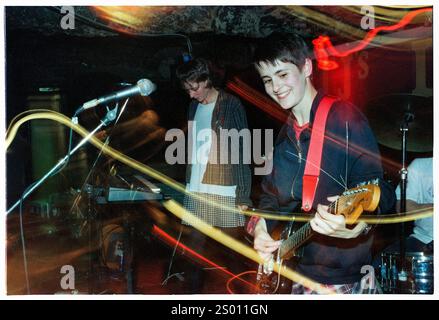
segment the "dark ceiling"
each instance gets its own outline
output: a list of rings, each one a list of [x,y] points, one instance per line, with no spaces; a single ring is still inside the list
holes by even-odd
[[[158,75],[168,67],[160,68],[160,64],[172,64],[176,61],[167,61],[188,52],[197,55],[205,55],[221,66],[228,65],[243,67],[248,62],[254,41],[273,32],[297,32],[310,41],[321,35],[328,35],[334,45],[350,43],[363,39],[369,30],[363,28],[362,24],[372,11],[375,27],[393,25],[397,23],[409,12],[421,7],[347,6],[138,6],[127,6],[49,7],[41,6],[21,7],[5,7],[6,28],[7,58],[11,61],[21,55],[19,63],[25,63],[29,59],[29,68],[38,69],[34,64],[35,58],[44,70],[49,70],[54,67],[53,62],[75,65],[74,71],[79,67],[91,68],[95,65],[105,64],[101,57],[108,56],[107,65],[117,67],[122,64],[126,56],[134,57],[130,64],[138,65],[141,69],[153,70],[158,78],[169,78],[166,74]],[[423,37],[431,38],[431,27],[426,29],[430,34],[423,35],[421,30],[414,34],[387,33],[375,38],[370,47],[391,43],[407,44],[411,46],[411,40]],[[411,27],[432,22],[424,14],[411,21]],[[93,49],[86,59],[81,57],[81,51],[87,48]],[[35,50],[39,51],[37,56]]]
[[[267,35],[273,31],[296,31],[303,34],[311,33],[324,26],[324,16],[342,22],[358,24],[362,16],[359,13],[359,8],[353,7],[346,8],[340,7],[310,7],[288,6],[188,6],[172,7],[168,6],[150,7],[110,7],[95,6],[91,7],[8,7],[6,13],[6,19],[9,30],[31,30],[47,34],[67,33],[78,36],[110,36],[118,33],[160,35],[177,33],[186,35],[203,33],[224,34],[248,37],[259,37]],[[71,29],[64,29],[60,27],[62,17],[72,12],[75,14],[75,27]]]
[[[8,30],[31,30],[47,34],[67,33],[72,35],[93,37],[98,36],[110,36],[117,33],[160,35],[179,33],[185,35],[204,33],[223,34],[247,37],[262,37],[274,31],[295,31],[305,35],[321,33],[330,34],[337,34],[347,37],[361,36],[364,31],[359,28],[362,20],[372,9],[376,20],[376,26],[393,24],[399,21],[401,17],[414,8],[414,6],[395,7],[326,6],[177,6],[124,6],[116,7],[100,6],[78,7],[38,7],[6,7],[6,19]],[[61,19],[72,12],[75,16],[75,25],[73,29],[61,28]]]
[[[372,31],[364,27],[364,22],[370,22],[373,16],[373,27],[386,27],[398,24],[407,14],[423,7],[419,6],[218,6],[91,6],[59,7],[37,6],[5,7],[7,60],[8,80],[14,80],[23,88],[51,85],[59,86],[64,84],[66,78],[78,77],[85,73],[98,72],[117,74],[124,80],[132,81],[145,76],[155,81],[172,81],[173,68],[188,51],[195,56],[204,56],[211,60],[224,72],[233,72],[237,69],[246,69],[251,60],[252,52],[256,40],[273,32],[297,32],[310,41],[322,35],[327,35],[335,46],[348,46],[364,39]],[[366,48],[383,48],[394,51],[411,51],[415,39],[418,46],[430,47],[432,36],[432,12],[414,16],[410,23],[391,32],[380,32]],[[425,39],[426,45],[421,42]]]

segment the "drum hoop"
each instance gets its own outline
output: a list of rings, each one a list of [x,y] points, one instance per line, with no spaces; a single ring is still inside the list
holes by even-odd
[[[429,260],[433,260],[434,258],[433,254],[428,254],[424,252],[406,252],[405,254],[406,258],[413,258]],[[382,254],[381,252],[381,257],[390,256],[400,256],[400,252],[383,252]]]

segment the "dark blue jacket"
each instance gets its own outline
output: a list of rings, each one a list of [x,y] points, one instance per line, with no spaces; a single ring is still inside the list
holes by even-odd
[[[393,187],[384,181],[380,155],[376,140],[364,115],[352,104],[339,100],[333,104],[327,120],[325,138],[322,155],[320,176],[313,204],[314,210],[319,204],[328,204],[327,197],[341,194],[346,189],[353,188],[359,183],[379,178],[381,190],[381,196],[378,211],[382,213],[386,212],[393,208],[395,200]],[[312,126],[317,107],[324,95],[320,91],[313,102],[310,117],[310,126],[301,133],[298,142],[296,139],[291,116],[281,130],[275,143],[273,159],[273,169],[270,175],[265,176],[262,183],[262,193],[259,206],[260,209],[289,212],[296,212],[301,208],[302,186],[302,181],[311,134]],[[370,264],[372,236],[360,236],[355,239],[340,239],[315,233],[311,239],[304,247],[303,255],[297,267],[298,272],[320,283],[329,284],[337,284],[352,283],[361,279],[362,275],[360,271],[362,266]],[[274,220],[266,220],[270,232],[275,224]]]

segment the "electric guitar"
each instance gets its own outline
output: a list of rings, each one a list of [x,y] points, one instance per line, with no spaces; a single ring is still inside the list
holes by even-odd
[[[274,240],[284,239],[276,253],[276,259],[272,256],[269,261],[259,265],[256,280],[257,292],[262,294],[285,293],[289,285],[285,278],[281,277],[280,273],[274,274],[273,270],[274,262],[278,263],[280,270],[285,269],[284,260],[289,259],[295,255],[300,247],[308,241],[315,234],[308,222],[299,229],[292,233],[292,222],[279,234],[273,235]],[[373,211],[377,208],[380,197],[380,190],[379,186],[373,183],[368,183],[346,191],[335,201],[330,204],[328,211],[333,214],[337,215],[341,214],[345,216],[346,224],[350,225],[355,223],[363,211]]]

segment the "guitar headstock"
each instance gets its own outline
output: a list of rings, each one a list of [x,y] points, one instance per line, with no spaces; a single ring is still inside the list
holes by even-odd
[[[351,224],[355,223],[358,218],[362,213],[364,211],[374,211],[377,207],[379,203],[380,197],[380,190],[379,186],[373,183],[368,183],[345,191],[338,199],[334,202],[335,208],[334,207],[335,214],[342,214],[345,216],[346,224]]]

